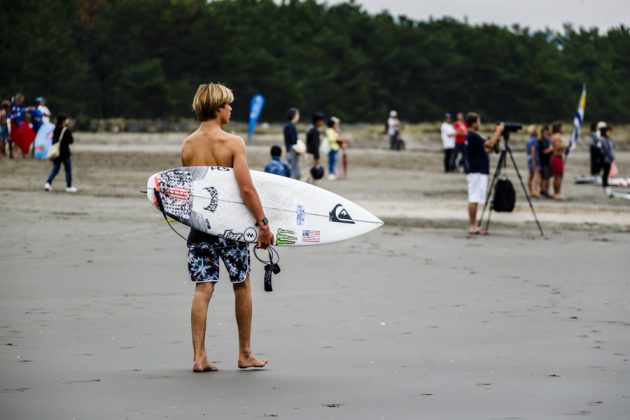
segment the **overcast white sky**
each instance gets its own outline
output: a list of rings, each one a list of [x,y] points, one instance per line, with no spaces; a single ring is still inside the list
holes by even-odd
[[[535,29],[543,29],[547,27],[556,30],[562,30],[562,24],[566,22],[571,23],[575,26],[596,27],[603,31],[613,26],[625,25],[630,27],[630,0],[356,0],[355,2],[371,13],[377,13],[385,9],[393,15],[406,15],[411,18],[419,20],[426,20],[431,16],[438,18],[444,16],[451,16],[461,21],[466,15],[470,23],[478,23],[487,22],[510,26],[515,23]],[[327,0],[329,4],[342,2],[340,0]]]

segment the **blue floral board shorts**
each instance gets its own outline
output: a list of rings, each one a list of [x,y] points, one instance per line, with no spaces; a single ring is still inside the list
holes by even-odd
[[[247,275],[250,271],[250,255],[247,243],[227,239],[220,237],[208,235],[208,240],[188,244],[188,268],[191,281],[195,283],[219,282],[219,261],[222,260],[229,274],[230,280],[233,284],[241,283],[246,280]]]

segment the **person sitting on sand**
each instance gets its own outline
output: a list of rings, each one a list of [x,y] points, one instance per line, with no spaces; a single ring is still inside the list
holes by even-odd
[[[264,172],[286,177],[291,177],[291,169],[288,163],[282,161],[281,158],[282,151],[281,147],[275,145],[271,147],[270,152],[272,159],[266,164],[264,168]]]
[[[214,285],[219,279],[219,259],[222,259],[228,269],[235,296],[235,304],[239,341],[239,348],[237,364],[239,368],[261,368],[268,362],[253,355],[250,343],[252,315],[252,303],[250,283],[250,257],[247,243],[234,241],[191,229],[188,239],[188,265],[190,278],[195,284],[195,292],[191,309],[191,324],[194,359],[193,368],[194,372],[215,371],[219,369],[208,361],[205,346],[205,336],[208,306],[214,290]],[[193,109],[200,123],[199,128],[183,141],[181,152],[181,161],[184,166],[215,166],[232,167],[243,200],[258,225],[257,246],[266,250],[273,242],[274,236],[270,229],[258,194],[251,177],[247,161],[247,152],[243,138],[224,131],[221,126],[229,122],[234,98],[232,91],[223,85],[210,83],[200,85],[193,99]]]
[[[561,187],[564,171],[564,157],[565,147],[561,136],[562,130],[562,124],[558,122],[552,124],[552,135],[551,140],[553,151],[550,162],[553,176],[554,199],[559,200],[563,200],[567,198],[561,194]]]
[[[497,125],[493,134],[490,139],[486,140],[478,134],[481,123],[480,115],[475,113],[469,113],[466,117],[467,132],[466,139],[466,176],[468,187],[468,205],[469,225],[468,230],[469,234],[486,234],[477,223],[476,219],[478,204],[484,203],[486,198],[489,169],[489,161],[488,150],[492,150],[499,140],[504,128],[503,122]]]

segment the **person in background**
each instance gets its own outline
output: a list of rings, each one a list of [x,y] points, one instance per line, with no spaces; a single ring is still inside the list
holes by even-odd
[[[307,183],[314,184],[316,182],[311,173],[312,168],[320,165],[320,152],[321,134],[320,129],[324,124],[325,118],[323,114],[319,112],[313,114],[311,121],[313,123],[308,127],[306,135],[306,162],[307,174],[305,180]]]
[[[339,148],[339,152],[337,160],[341,162],[341,176],[344,180],[347,178],[348,166],[348,157],[346,152],[347,144],[346,140],[341,136],[340,127],[338,132],[339,136],[338,140]]]
[[[16,93],[11,103],[10,116],[9,114],[10,123],[9,154],[10,159],[14,158],[13,157],[13,139],[11,136],[18,132],[18,127],[22,125],[26,117],[26,113],[32,110],[32,107],[23,107],[24,99],[24,95],[20,93]],[[24,151],[23,154],[24,157]]]
[[[444,153],[444,172],[450,172],[454,171],[455,167],[455,163],[453,157],[454,150],[455,146],[455,130],[452,124],[452,119],[450,113],[446,113],[442,124],[440,129],[443,149]]]
[[[453,155],[453,168],[463,168],[466,172],[466,146],[467,126],[464,120],[464,114],[461,112],[457,112],[457,121],[452,125],[455,130],[455,147]],[[456,162],[459,156],[459,162]]]
[[[551,132],[548,125],[543,125],[539,133],[538,146],[540,169],[540,195],[547,198],[551,198],[549,191],[549,185],[552,174],[550,159],[553,149],[550,138]]]
[[[298,134],[296,126],[300,118],[300,114],[298,108],[290,108],[287,112],[287,122],[283,130],[286,154],[287,160],[291,169],[291,178],[299,180],[301,176],[300,161],[300,155],[293,150],[293,146],[297,144],[298,138]]]
[[[30,120],[31,126],[34,132],[37,133],[42,124],[42,114],[40,110],[39,110],[37,106],[35,106],[31,109],[30,114]]]
[[[389,138],[390,146],[390,150],[400,150],[400,144],[399,140],[400,130],[400,122],[397,111],[391,109],[387,123],[387,133]]]
[[[45,191],[52,191],[52,184],[55,177],[56,177],[60,170],[61,165],[63,164],[66,177],[66,192],[73,193],[77,193],[77,188],[72,186],[72,176],[71,155],[70,146],[73,142],[73,136],[70,128],[69,127],[69,118],[64,115],[59,115],[57,118],[57,123],[53,135],[52,145],[60,141],[60,152],[58,157],[53,160],[53,167],[44,186]]]
[[[478,133],[481,124],[481,120],[479,114],[473,113],[469,113],[466,118],[467,129],[466,142],[466,176],[468,187],[468,211],[469,221],[468,234],[483,234],[487,233],[477,224],[476,218],[478,205],[485,202],[487,190],[489,169],[489,161],[488,150],[492,150],[499,140],[504,129],[503,122],[497,125],[491,138],[487,140],[480,136]]]
[[[553,181],[554,199],[559,200],[563,200],[567,198],[561,194],[561,188],[564,171],[564,158],[565,146],[562,139],[562,124],[558,122],[552,124],[552,131],[551,144],[553,149],[553,153],[550,160],[551,168],[553,176]]]
[[[271,147],[270,152],[272,160],[267,163],[264,168],[264,172],[286,177],[291,177],[291,169],[289,165],[285,162],[281,160],[282,150],[280,146],[275,145]]]
[[[0,111],[0,156],[6,156],[6,146],[10,141],[8,126],[9,124],[10,102],[7,100],[3,100],[1,104]],[[10,147],[10,153],[12,157],[12,147]]]
[[[37,108],[37,109],[41,114],[41,122],[44,124],[50,123],[51,112],[50,111],[46,105],[46,102],[45,98],[40,96],[36,98]]]
[[[527,130],[529,138],[528,138],[526,146],[527,158],[527,164],[529,171],[528,181],[527,181],[529,196],[536,198],[540,197],[540,159],[538,139],[539,135],[537,127],[534,125],[530,125]]]
[[[603,121],[598,123],[594,122],[591,125],[591,129],[589,141],[590,161],[590,171],[591,175],[596,176],[601,172],[602,166],[602,161],[601,163],[602,155],[599,134],[599,130],[606,125]]]
[[[339,119],[333,116],[327,122],[327,128],[325,133],[329,148],[328,157],[329,180],[337,180],[336,170],[337,162],[337,157],[339,149]]]
[[[613,129],[609,124],[600,129],[601,162],[602,164],[602,186],[607,194],[611,193],[608,183],[609,176],[615,157],[614,148],[614,144],[611,137]]]

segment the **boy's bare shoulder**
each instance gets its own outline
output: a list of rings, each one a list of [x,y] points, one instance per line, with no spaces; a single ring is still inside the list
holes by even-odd
[[[225,140],[232,142],[240,143],[244,143],[244,139],[240,136],[227,132],[224,131],[224,136]]]
[[[201,136],[202,138],[201,134],[197,131],[195,131],[185,138],[182,143],[182,149],[191,147]]]
[[[240,136],[230,133],[224,131],[222,134],[222,139],[224,142],[232,147],[237,148],[241,148],[245,146],[245,142],[243,138]]]

